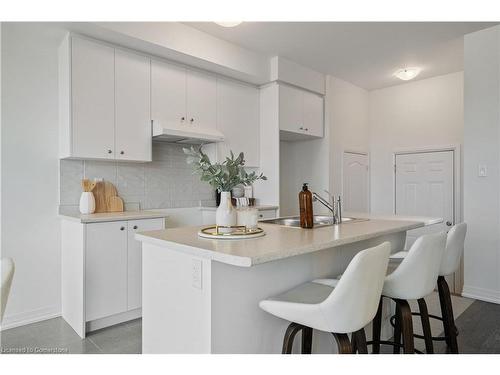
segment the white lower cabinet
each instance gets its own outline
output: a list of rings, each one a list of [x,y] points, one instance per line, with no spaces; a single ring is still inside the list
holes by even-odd
[[[86,322],[127,311],[127,222],[116,222],[87,224],[86,237],[85,266],[85,310]]]
[[[153,218],[147,219],[93,223],[82,223],[69,220],[62,221],[62,316],[81,337],[85,337],[86,332],[140,317],[142,304],[142,252],[141,243],[135,240],[135,233],[139,232],[164,229],[165,225],[165,218]]]
[[[215,224],[215,219],[216,213],[215,209],[205,209],[201,208],[202,214],[202,225],[208,225]],[[273,208],[267,208],[265,209],[259,209],[258,212],[258,220],[270,219],[278,217],[277,216],[277,209]]]

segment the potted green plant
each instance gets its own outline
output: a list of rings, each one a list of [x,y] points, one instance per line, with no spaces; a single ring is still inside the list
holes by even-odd
[[[207,155],[202,151],[201,146],[197,148],[193,147],[182,149],[187,156],[187,162],[194,167],[195,173],[199,174],[201,180],[208,183],[221,194],[221,198],[220,203],[216,211],[216,225],[222,227],[231,227],[236,225],[236,212],[233,207],[231,201],[231,190],[237,185],[241,184],[246,185],[250,185],[259,180],[268,180],[262,173],[258,174],[254,171],[248,173],[244,167],[245,162],[243,151],[235,158],[234,152],[230,151],[230,155],[221,163],[212,163]],[[226,228],[226,232],[230,232],[231,228]]]

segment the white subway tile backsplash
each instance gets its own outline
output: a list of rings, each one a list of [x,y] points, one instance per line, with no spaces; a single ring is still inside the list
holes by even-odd
[[[198,175],[193,175],[191,166],[186,163],[186,158],[182,150],[183,146],[179,145],[163,143],[153,143],[153,162],[142,164],[108,161],[87,161],[61,160],[60,177],[60,199],[61,205],[77,205],[81,192],[81,178],[102,178],[113,183],[117,187],[118,193],[125,203],[126,208],[138,207],[144,209],[189,207],[198,206],[201,200],[212,203],[214,199],[213,189],[206,182],[201,182]]]

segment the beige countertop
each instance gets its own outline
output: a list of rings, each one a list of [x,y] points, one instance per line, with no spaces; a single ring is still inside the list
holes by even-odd
[[[279,206],[269,205],[257,205],[255,206],[251,206],[248,208],[255,208],[258,210],[276,210],[280,207]],[[218,208],[215,206],[203,206],[198,208],[201,210],[204,211],[214,211]]]
[[[165,247],[166,251],[173,250],[197,256],[206,257],[216,261],[237,266],[247,267],[280,259],[344,245],[377,237],[422,227],[426,224],[421,221],[383,220],[368,220],[363,221],[312,229],[291,228],[272,224],[259,223],[260,227],[265,230],[266,235],[259,238],[240,240],[220,240],[199,238],[198,233],[201,227],[182,227],[156,231],[144,232],[136,235],[137,240],[156,245]]]
[[[88,214],[72,213],[60,213],[59,216],[60,218],[79,222],[84,223],[95,223],[104,222],[119,221],[134,220],[147,219],[164,218],[168,216],[167,214],[160,212],[151,211],[145,210],[139,210],[137,211],[111,212],[101,213]]]

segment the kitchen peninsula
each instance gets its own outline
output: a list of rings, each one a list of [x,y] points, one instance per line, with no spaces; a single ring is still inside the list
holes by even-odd
[[[389,241],[394,252],[404,249],[406,231],[439,222],[440,219],[415,218],[402,220],[394,218],[389,220],[370,219],[311,229],[294,228],[260,222],[259,226],[266,231],[265,237],[243,240],[217,240],[198,238],[199,227],[185,227],[139,233],[135,238],[143,243],[143,353],[280,353],[283,334],[289,323],[265,313],[258,306],[259,301],[287,290],[297,285],[313,279],[331,277],[341,274],[358,251]],[[332,353],[335,346],[330,334],[315,331],[313,345],[314,352]]]

